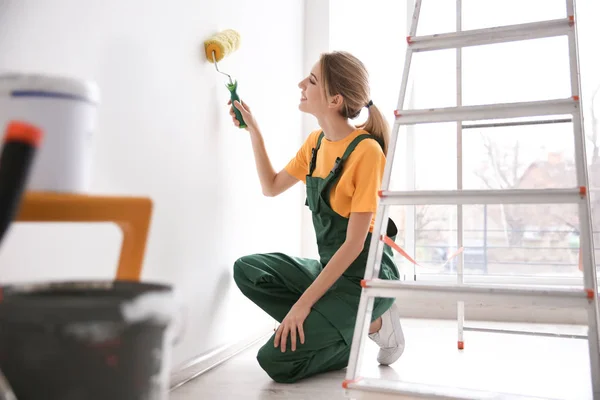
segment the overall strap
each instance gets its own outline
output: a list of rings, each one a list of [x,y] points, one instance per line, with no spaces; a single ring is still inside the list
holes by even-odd
[[[361,142],[366,139],[371,139],[376,140],[376,138],[369,134],[361,134],[354,139],[348,146],[343,154],[342,158],[338,157],[329,175],[325,178],[325,182],[322,188],[322,193],[327,195],[323,197],[328,201],[329,197],[329,192],[333,183],[340,177],[344,162],[345,162],[358,145]]]
[[[311,177],[316,167],[317,153],[320,147],[322,140],[324,136],[324,132],[322,130],[317,141],[316,147],[312,149],[311,159],[309,167],[309,171],[308,175]]]
[[[329,175],[335,175],[339,173],[343,164],[349,157],[358,145],[361,142],[366,139],[376,139],[375,137],[369,134],[361,134],[354,139],[348,146],[343,154],[342,158],[338,157],[335,162],[333,167]]]

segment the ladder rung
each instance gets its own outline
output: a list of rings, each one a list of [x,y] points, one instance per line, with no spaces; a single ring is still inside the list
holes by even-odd
[[[498,333],[514,335],[523,335],[551,337],[558,338],[581,339],[586,339],[589,337],[586,335],[570,334],[563,334],[556,332],[529,331],[518,330],[498,329],[488,328],[474,327],[470,327],[464,326],[463,329],[464,331],[468,331],[490,333]]]
[[[589,292],[582,288],[513,287],[494,285],[452,284],[441,284],[405,281],[373,279],[368,281],[362,281],[366,296],[375,297],[401,298],[403,301],[412,302],[422,301],[437,304],[445,303],[449,305],[455,304],[459,301],[490,305],[514,305],[565,308],[586,308],[594,297],[593,292]]]
[[[488,28],[423,36],[409,37],[407,38],[411,51],[416,52],[438,50],[463,47],[494,44],[559,36],[568,34],[574,22],[572,17],[560,19]]]
[[[433,123],[476,120],[485,120],[509,118],[534,117],[549,115],[557,115],[574,114],[578,109],[579,99],[574,97],[564,99],[550,100],[528,102],[510,103],[441,108],[437,108],[414,110],[395,110],[396,124],[405,125],[424,123]]]
[[[559,188],[555,189],[517,189],[495,190],[428,190],[406,191],[380,191],[381,205],[438,205],[479,204],[576,204],[585,198],[586,188],[570,188],[566,189]]]
[[[492,128],[498,127],[519,126],[544,125],[551,124],[555,124],[572,123],[574,118],[563,118],[561,119],[551,119],[531,120],[507,122],[486,123],[476,124],[472,123],[468,124],[464,124],[460,127],[463,129]]]
[[[372,378],[363,378],[352,382],[344,383],[344,386],[352,397],[358,399],[397,399],[399,395],[411,396],[409,398],[438,399],[486,400],[496,400],[503,399],[508,400],[541,399],[530,396],[523,396],[514,394],[500,393],[434,385],[425,385],[417,383],[378,379]],[[376,393],[380,395],[377,397],[372,397]]]

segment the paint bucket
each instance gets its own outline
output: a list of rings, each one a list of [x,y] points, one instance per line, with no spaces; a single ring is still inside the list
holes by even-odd
[[[0,314],[0,367],[18,400],[44,399],[49,400],[164,400],[168,399],[171,355],[173,317],[178,311],[173,292],[169,286],[159,284],[119,281],[63,282],[5,286],[1,289]]]
[[[93,134],[96,128],[97,106],[100,99],[98,86],[92,82],[66,77],[42,74],[19,73],[0,74],[0,132],[4,132],[6,126],[10,120],[26,121],[40,128],[45,133],[44,144],[39,150],[32,168],[26,190],[70,193],[89,193],[92,172]]]

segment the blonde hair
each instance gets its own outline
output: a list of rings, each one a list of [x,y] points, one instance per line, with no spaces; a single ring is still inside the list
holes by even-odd
[[[382,147],[383,151],[387,156],[390,131],[389,125],[380,110],[371,102],[368,72],[362,62],[350,53],[341,51],[322,53],[320,61],[322,79],[326,97],[340,95],[344,98],[341,114],[344,118],[353,119],[357,118],[364,106],[368,108],[368,120],[355,127],[365,130],[375,137]]]

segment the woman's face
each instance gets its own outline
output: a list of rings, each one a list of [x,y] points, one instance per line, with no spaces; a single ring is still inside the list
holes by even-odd
[[[327,102],[324,93],[321,76],[320,65],[318,61],[313,67],[310,74],[304,79],[298,85],[301,90],[301,98],[299,108],[302,111],[317,116],[327,111]]]

